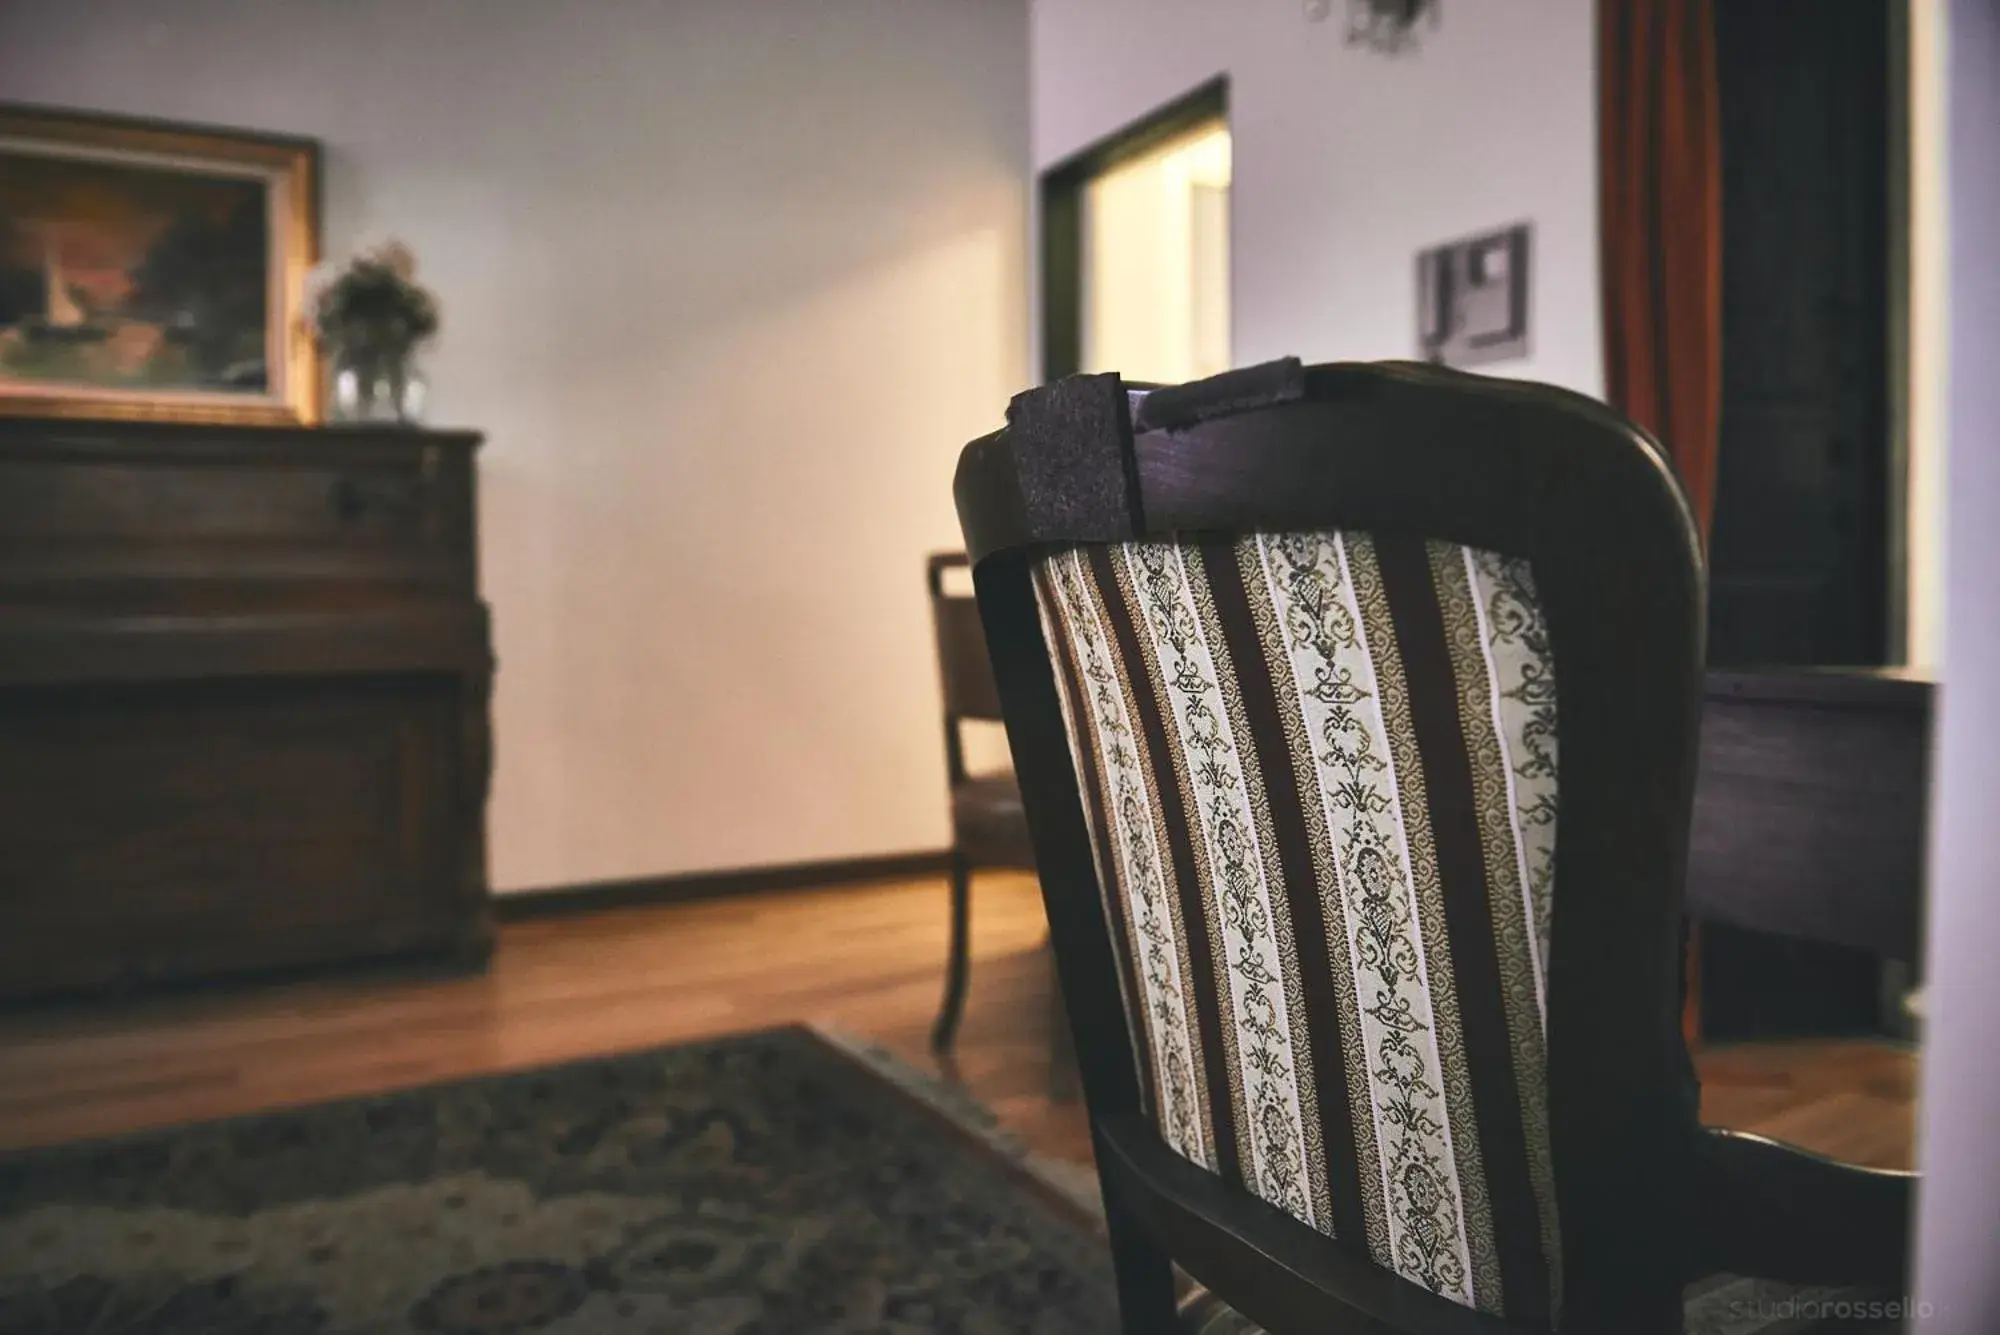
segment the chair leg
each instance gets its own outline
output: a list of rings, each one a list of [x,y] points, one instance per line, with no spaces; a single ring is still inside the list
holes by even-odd
[[[1053,976],[1055,972],[1052,956],[1050,960],[1051,986],[1050,1029],[1050,1097],[1055,1102],[1070,1103],[1079,1099],[1081,1091],[1080,1073],[1074,1040],[1059,980]]]
[[[1172,1335],[1179,1330],[1173,1269],[1168,1255],[1151,1239],[1142,1223],[1107,1184],[1103,1194],[1108,1238],[1113,1258],[1120,1310],[1120,1335]],[[1097,1147],[1099,1162],[1103,1162],[1104,1151],[1100,1143]]]
[[[962,1012],[969,968],[969,919],[970,865],[963,855],[953,852],[950,867],[950,931],[944,997],[930,1037],[933,1050],[940,1053],[947,1051],[953,1043]]]

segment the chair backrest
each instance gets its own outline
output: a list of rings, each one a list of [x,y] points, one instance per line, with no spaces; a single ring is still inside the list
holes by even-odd
[[[999,721],[1003,714],[975,598],[968,594],[946,592],[946,572],[967,567],[969,563],[965,553],[934,553],[927,558],[926,575],[940,670],[949,777],[954,784],[965,776],[964,752],[958,724],[966,720]]]
[[[1656,445],[1599,405],[1561,391],[1407,365],[1304,367],[1289,361],[1140,397],[1109,376],[1077,377],[1016,398],[1007,429],[967,446],[956,487],[1093,1119],[1130,1330],[1146,1327],[1164,1254],[1275,1332],[1358,1316],[1389,1329],[1678,1329],[1696,1094],[1678,1026],[1678,918],[1698,712],[1703,586],[1698,544],[1686,504]],[[1118,1236],[1127,1217],[1149,1241]]]

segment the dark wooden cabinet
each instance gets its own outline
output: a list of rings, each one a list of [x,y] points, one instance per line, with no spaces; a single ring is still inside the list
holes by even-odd
[[[1687,909],[1701,924],[1701,998],[1703,1035],[1716,1041],[1782,1035],[1877,1032],[1884,1027],[1884,961],[1896,961],[1897,976],[1921,957],[1927,785],[1934,688],[1928,679],[1901,669],[1770,669],[1708,673],[1687,873]]]
[[[479,956],[490,938],[483,821],[490,765],[488,616],[477,587],[474,455],[480,438],[471,432],[0,420],[0,996],[17,997],[426,950]]]

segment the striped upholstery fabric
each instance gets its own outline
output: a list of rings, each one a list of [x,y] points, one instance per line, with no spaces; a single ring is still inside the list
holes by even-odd
[[[1543,621],[1528,563],[1447,544],[1346,533],[1283,533],[1233,539],[1078,546],[1040,559],[1035,582],[1088,821],[1149,1114],[1174,1150],[1441,1296],[1533,1325],[1554,1321],[1561,1269],[1544,1076],[1545,995],[1557,801],[1557,705]]]

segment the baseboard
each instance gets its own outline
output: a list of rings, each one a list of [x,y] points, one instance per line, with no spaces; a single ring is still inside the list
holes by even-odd
[[[628,907],[689,901],[805,887],[853,885],[945,873],[949,867],[950,850],[925,850],[912,852],[582,883],[495,895],[492,900],[493,913],[502,922]]]

